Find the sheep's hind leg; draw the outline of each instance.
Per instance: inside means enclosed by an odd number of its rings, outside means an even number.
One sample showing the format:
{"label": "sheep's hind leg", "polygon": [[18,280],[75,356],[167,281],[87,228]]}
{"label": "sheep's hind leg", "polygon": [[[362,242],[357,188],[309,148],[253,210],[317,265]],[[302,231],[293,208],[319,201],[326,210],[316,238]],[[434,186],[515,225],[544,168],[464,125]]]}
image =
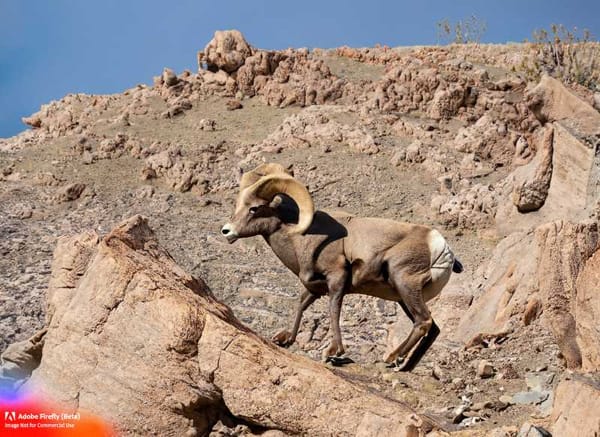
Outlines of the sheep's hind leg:
{"label": "sheep's hind leg", "polygon": [[431,317],[430,312],[425,303],[423,297],[421,287],[416,284],[410,285],[410,281],[396,277],[390,279],[400,295],[401,299],[399,303],[409,318],[413,323],[413,327],[407,338],[393,351],[385,358],[385,362],[390,363],[394,363],[402,370],[412,370],[429,348],[439,333],[439,329]]}
{"label": "sheep's hind leg", "polygon": [[299,329],[303,313],[319,296],[314,294],[307,290],[305,290],[300,297],[300,301],[296,313],[293,327],[291,332],[287,330],[283,330],[273,336],[272,341],[278,345],[284,347],[290,346],[295,342]]}
{"label": "sheep's hind leg", "polygon": [[[436,323],[432,319],[432,325],[426,336],[422,338],[408,360],[403,360],[399,369],[405,371],[411,371],[422,358],[438,336],[440,332],[439,328]],[[414,318],[406,306],[402,301],[397,301],[409,319],[414,323]]]}
{"label": "sheep's hind leg", "polygon": [[441,331],[433,319],[431,327],[425,336],[418,343],[409,356],[402,359],[396,360],[395,366],[402,371],[410,371],[414,369],[432,345]]}

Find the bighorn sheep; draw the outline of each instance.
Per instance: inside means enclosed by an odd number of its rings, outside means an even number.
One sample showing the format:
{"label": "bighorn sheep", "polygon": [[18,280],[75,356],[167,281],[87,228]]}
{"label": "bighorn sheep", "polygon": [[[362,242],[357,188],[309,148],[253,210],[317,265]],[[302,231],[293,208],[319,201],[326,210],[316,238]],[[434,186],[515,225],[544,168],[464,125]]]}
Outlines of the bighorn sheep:
{"label": "bighorn sheep", "polygon": [[242,175],[240,181],[240,191],[232,220],[221,228],[222,233],[231,244],[240,238],[262,235],[283,264],[299,277],[306,290],[302,293],[291,332],[284,330],[274,336],[273,341],[282,346],[291,345],[296,339],[303,312],[318,298],[326,294],[330,297],[329,307],[331,322],[332,341],[327,353],[327,359],[339,364],[345,360],[339,324],[342,301],[345,294],[360,293],[398,302],[414,325],[407,339],[383,359],[388,363],[393,363],[406,370],[412,369],[431,345],[440,331],[432,318],[426,302],[438,295],[448,281],[452,271],[460,273],[463,267],[453,254],[446,241],[438,231],[425,226],[378,218],[359,218],[343,213],[330,213],[315,210],[309,190],[278,164],[268,162]]}

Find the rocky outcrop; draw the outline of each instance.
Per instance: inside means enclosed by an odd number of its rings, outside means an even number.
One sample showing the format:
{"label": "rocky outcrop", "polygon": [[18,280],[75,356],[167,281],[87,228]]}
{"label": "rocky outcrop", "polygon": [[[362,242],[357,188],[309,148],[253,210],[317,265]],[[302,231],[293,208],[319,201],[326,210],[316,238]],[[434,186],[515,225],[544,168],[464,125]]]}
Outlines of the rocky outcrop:
{"label": "rocky outcrop", "polygon": [[464,105],[466,97],[467,89],[461,86],[454,84],[445,89],[439,89],[434,93],[428,115],[435,119],[450,118],[458,113],[459,108]]}
{"label": "rocky outcrop", "polygon": [[[530,323],[541,313],[542,320],[550,329],[569,368],[581,368],[583,355],[593,358],[598,350],[596,332],[590,324],[590,317],[594,317],[600,296],[591,296],[586,288],[589,280],[595,274],[594,263],[590,259],[600,244],[597,222],[575,223],[559,221],[542,225],[533,232],[512,234],[499,243],[488,263],[478,271],[472,289],[480,288],[482,292],[463,317],[455,333],[457,339],[466,343],[478,335],[504,333]],[[581,278],[582,289],[577,288],[576,281],[586,262],[590,263],[589,271]],[[581,300],[586,305],[578,311],[577,304]],[[578,318],[584,327],[578,330]]]}
{"label": "rocky outcrop", "polygon": [[508,133],[506,123],[491,116],[486,114],[481,117],[473,124],[459,130],[453,142],[456,149],[462,152],[469,153],[474,153],[479,157],[485,159],[492,159],[496,162],[503,162],[508,160],[507,156],[512,149],[512,145]]}
{"label": "rocky outcrop", "polygon": [[[558,121],[547,125],[544,138],[532,141],[539,144],[537,155],[526,164],[518,167],[508,176],[505,182],[506,186],[514,188],[504,190],[503,195],[499,200],[495,220],[499,233],[505,235],[511,232],[529,229],[550,221],[568,218],[577,221],[585,219],[592,215],[598,201],[598,192],[594,185],[594,162],[595,148],[590,148],[588,143],[580,139],[581,135],[568,129]],[[549,130],[554,130],[551,136]]]}
{"label": "rocky outcrop", "polygon": [[237,30],[228,30],[226,31],[216,31],[212,40],[206,46],[203,52],[198,52],[198,62],[201,69],[201,63],[206,62],[209,70],[215,71],[220,69],[230,73],[235,72],[238,68],[242,66],[247,58],[254,52],[241,33]]}
{"label": "rocky outcrop", "polygon": [[449,227],[470,228],[477,228],[488,227],[493,224],[493,219],[496,211],[498,194],[491,185],[485,184],[475,184],[463,190],[459,193],[455,195],[451,193],[438,195],[432,198],[431,205],[440,222]]}
{"label": "rocky outcrop", "polygon": [[[89,96],[82,94],[72,94],[42,107],[37,113],[23,119],[24,123],[33,128],[35,133],[31,138],[21,138],[23,143],[40,141],[44,139],[84,133],[94,126],[114,124],[125,127],[130,126],[136,117],[146,115],[170,119],[179,116],[193,107],[193,101],[212,95],[237,98],[261,96],[265,103],[272,106],[286,107],[291,105],[306,106],[336,101],[344,95],[347,82],[332,74],[329,68],[322,60],[311,57],[307,49],[276,51],[254,50],[238,30],[216,31],[214,37],[198,55],[199,69],[197,74],[185,71],[178,75],[171,69],[165,68],[162,73],[154,78],[154,86],[138,85],[120,95],[100,96]],[[163,101],[158,103],[156,97]]]}
{"label": "rocky outcrop", "polygon": [[100,113],[108,108],[117,99],[113,96],[90,96],[83,94],[70,94],[59,100],[43,105],[39,111],[29,117],[24,117],[22,120],[25,124],[33,128],[38,136],[53,138],[79,132],[95,121],[92,120]]}
{"label": "rocky outcrop", "polygon": [[310,58],[307,50],[301,50],[284,52],[281,60],[271,76],[265,77],[254,75],[254,85],[255,93],[262,96],[264,102],[271,106],[285,107],[290,105],[301,106],[320,105],[340,99],[343,95],[346,82],[332,74],[328,66],[321,60]]}
{"label": "rocky outcrop", "polygon": [[571,92],[559,81],[545,74],[538,85],[527,94],[527,104],[541,122],[558,122],[570,130],[578,133],[581,139],[588,140],[591,144],[597,144],[600,131],[600,114],[588,103]]}
{"label": "rocky outcrop", "polygon": [[[501,166],[511,164],[512,170],[508,176],[491,184],[470,186],[451,184],[451,194],[442,186],[441,194],[433,198],[431,204],[439,219],[445,224],[467,228],[495,225],[497,232],[504,237],[515,231],[525,232],[550,221],[566,219],[576,221],[584,220],[595,215],[599,200],[597,188],[599,177],[594,164],[595,151],[600,135],[597,131],[600,124],[600,116],[581,99],[568,91],[561,84],[550,78],[544,78],[540,83],[526,98],[538,118],[537,123],[546,123],[542,128],[535,127],[533,132],[520,135],[507,131],[511,123],[503,116],[493,119],[490,110],[473,124],[460,128],[453,142],[456,150],[473,154],[473,161],[481,161]],[[553,99],[566,102],[573,108],[570,112],[560,109]],[[473,175],[485,174],[483,168],[474,170]],[[468,172],[462,171],[459,176],[469,176]],[[578,113],[582,120],[575,120]]]}
{"label": "rocky outcrop", "polygon": [[344,124],[334,119],[333,114],[344,114],[345,110],[341,107],[320,106],[312,108],[308,108],[303,112],[287,117],[280,126],[257,147],[258,150],[277,151],[286,148],[304,148],[329,145],[337,143],[347,145],[352,151],[368,154],[376,154],[379,149],[370,133],[359,125]]}
{"label": "rocky outcrop", "polygon": [[208,182],[200,169],[200,165],[196,162],[183,157],[181,150],[177,147],[171,147],[168,149],[150,156],[146,160],[146,164],[142,171],[142,179],[150,179],[164,177],[167,186],[174,191],[183,192],[190,191],[193,187],[200,195],[205,193]]}
{"label": "rocky outcrop", "polygon": [[[285,107],[290,105],[307,106],[329,102],[339,99],[343,95],[345,82],[334,76],[322,60],[312,59],[307,49],[279,51],[253,50],[248,44],[241,33],[235,29],[228,31],[218,31],[203,51],[198,53],[199,73],[198,78],[205,93],[218,93],[222,95],[234,96],[239,93],[240,97],[261,96],[267,105]],[[202,69],[206,62],[207,70]]]}
{"label": "rocky outcrop", "polygon": [[52,279],[48,293],[48,329],[39,366],[25,385],[65,405],[69,411],[86,410],[112,421],[122,433],[141,435],[151,432],[161,435],[206,435],[221,416],[261,429],[279,430],[289,434],[324,435],[380,435],[391,430],[398,436],[416,436],[423,420],[402,405],[347,380],[318,363],[296,356],[261,339],[238,322],[228,307],[218,302],[203,282],[186,274],[160,246],[144,218],[136,216],[124,222],[102,239],[92,232],[61,239],[55,253]]}

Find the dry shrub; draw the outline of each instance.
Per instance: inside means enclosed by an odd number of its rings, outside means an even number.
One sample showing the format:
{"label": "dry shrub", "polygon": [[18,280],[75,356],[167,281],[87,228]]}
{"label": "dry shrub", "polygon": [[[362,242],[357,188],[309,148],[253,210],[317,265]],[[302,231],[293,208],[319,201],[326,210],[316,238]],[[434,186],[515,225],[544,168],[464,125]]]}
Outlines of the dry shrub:
{"label": "dry shrub", "polygon": [[564,25],[552,25],[549,31],[543,29],[534,31],[532,40],[529,44],[531,54],[524,59],[521,68],[527,75],[530,80],[537,81],[544,72],[568,84],[578,84],[594,91],[600,91],[600,42],[592,40],[591,34],[586,30],[580,33],[576,28],[569,30]]}

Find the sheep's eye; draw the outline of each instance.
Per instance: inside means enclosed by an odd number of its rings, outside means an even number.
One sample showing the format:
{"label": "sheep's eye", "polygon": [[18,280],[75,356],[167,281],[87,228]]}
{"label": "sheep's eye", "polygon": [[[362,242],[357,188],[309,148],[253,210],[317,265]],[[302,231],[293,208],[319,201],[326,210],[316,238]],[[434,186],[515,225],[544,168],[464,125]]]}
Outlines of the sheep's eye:
{"label": "sheep's eye", "polygon": [[255,214],[257,212],[258,208],[256,207],[252,207],[249,209],[249,213],[251,214]]}

